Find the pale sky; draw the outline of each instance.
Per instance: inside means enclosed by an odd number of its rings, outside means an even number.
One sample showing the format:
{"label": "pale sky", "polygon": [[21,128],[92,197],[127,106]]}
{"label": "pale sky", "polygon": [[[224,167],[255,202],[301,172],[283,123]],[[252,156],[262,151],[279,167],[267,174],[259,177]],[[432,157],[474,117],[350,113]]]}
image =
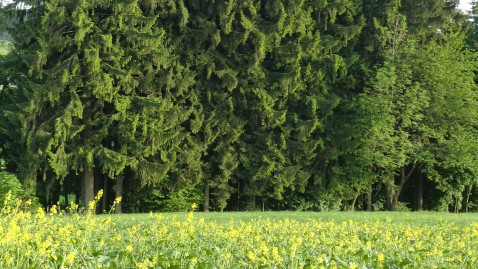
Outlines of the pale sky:
{"label": "pale sky", "polygon": [[471,8],[471,3],[470,5],[471,0],[460,0],[459,8],[464,11],[469,11]]}

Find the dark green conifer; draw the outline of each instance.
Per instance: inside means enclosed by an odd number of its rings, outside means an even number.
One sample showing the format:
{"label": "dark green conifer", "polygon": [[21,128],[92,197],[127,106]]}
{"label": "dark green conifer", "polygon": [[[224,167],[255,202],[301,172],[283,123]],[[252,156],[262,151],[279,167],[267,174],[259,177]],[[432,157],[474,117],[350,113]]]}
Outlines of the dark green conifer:
{"label": "dark green conifer", "polygon": [[31,93],[27,106],[23,108],[22,131],[27,138],[27,151],[38,162],[34,162],[36,170],[51,170],[57,178],[62,178],[71,173],[82,173],[83,204],[88,208],[88,202],[94,199],[94,179],[95,169],[113,178],[128,168],[137,171],[141,184],[150,184],[163,180],[175,161],[175,151],[185,138],[183,124],[192,112],[187,101],[182,99],[188,92],[192,77],[185,68],[180,66],[168,45],[168,40],[163,29],[155,27],[157,17],[149,15],[149,10],[138,1],[52,1],[33,3],[39,11],[38,19],[32,21],[35,25],[24,25],[27,31],[15,35],[18,48],[25,46],[28,50],[19,51],[16,60],[24,64],[21,69],[13,71],[24,73]]}

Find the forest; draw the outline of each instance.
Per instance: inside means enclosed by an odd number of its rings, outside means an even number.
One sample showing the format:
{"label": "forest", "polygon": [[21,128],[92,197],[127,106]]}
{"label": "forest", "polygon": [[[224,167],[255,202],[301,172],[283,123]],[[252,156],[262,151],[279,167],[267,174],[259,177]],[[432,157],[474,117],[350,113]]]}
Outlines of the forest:
{"label": "forest", "polygon": [[13,45],[0,58],[0,201],[9,192],[16,197],[47,207],[75,202],[86,209],[99,191],[104,192],[96,212],[106,212],[116,198],[123,198],[115,212],[185,211],[194,204],[204,211],[336,211],[340,210],[389,211],[428,210],[458,212],[478,212],[478,20],[478,1],[472,1],[473,10],[468,14],[458,9],[457,0],[75,0],[16,0],[1,6],[0,35]]}

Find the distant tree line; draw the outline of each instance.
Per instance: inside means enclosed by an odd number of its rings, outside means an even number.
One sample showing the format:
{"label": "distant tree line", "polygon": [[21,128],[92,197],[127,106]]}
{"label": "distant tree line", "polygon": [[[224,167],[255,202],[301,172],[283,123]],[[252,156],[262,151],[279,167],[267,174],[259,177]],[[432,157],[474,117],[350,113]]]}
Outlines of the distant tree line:
{"label": "distant tree line", "polygon": [[478,92],[476,76],[478,65],[478,29],[475,18],[478,2],[473,2],[474,12],[465,14],[457,9],[458,0],[224,0],[117,0],[19,0],[1,9],[3,17],[15,21],[8,26],[14,49],[0,60],[0,131],[2,171],[0,180],[18,178],[22,186],[21,197],[35,199],[44,206],[75,201],[86,207],[100,189],[105,190],[99,211],[108,209],[116,197],[124,197],[118,212],[172,211],[184,210],[197,202],[203,211],[270,210],[434,210],[459,212],[478,211]]}

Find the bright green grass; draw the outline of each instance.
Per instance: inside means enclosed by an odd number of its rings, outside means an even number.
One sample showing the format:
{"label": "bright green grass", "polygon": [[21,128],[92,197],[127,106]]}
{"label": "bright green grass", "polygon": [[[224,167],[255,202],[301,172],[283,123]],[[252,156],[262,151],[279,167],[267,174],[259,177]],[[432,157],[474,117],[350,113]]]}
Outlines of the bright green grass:
{"label": "bright green grass", "polygon": [[[394,223],[416,225],[436,225],[444,223],[454,223],[457,225],[464,226],[478,221],[478,214],[468,213],[470,214],[460,214],[433,212],[423,211],[425,212],[301,212],[284,211],[280,212],[223,212],[225,213],[213,212],[206,213],[200,212],[195,212],[196,218],[203,218],[207,221],[227,222],[233,219],[236,221],[248,221],[260,218],[275,220],[291,219],[299,221],[317,220],[326,221],[332,221],[339,222],[351,220],[359,222],[382,221],[390,221]],[[128,222],[133,219],[135,221],[147,221],[148,214],[124,214],[114,217],[123,221]],[[182,219],[186,217],[187,213],[162,213],[167,218],[175,218]]]}

